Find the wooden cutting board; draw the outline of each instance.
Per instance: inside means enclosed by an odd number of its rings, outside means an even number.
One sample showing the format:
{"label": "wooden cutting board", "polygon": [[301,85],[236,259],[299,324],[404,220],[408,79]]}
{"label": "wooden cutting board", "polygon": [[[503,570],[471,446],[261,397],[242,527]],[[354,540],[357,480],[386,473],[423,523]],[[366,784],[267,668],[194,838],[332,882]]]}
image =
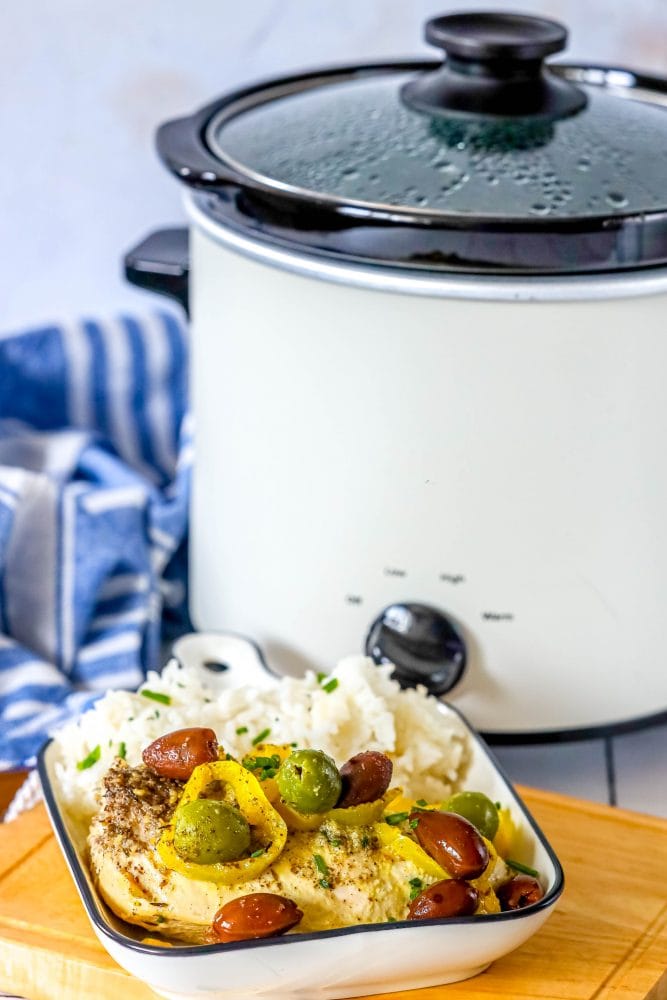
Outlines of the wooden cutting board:
{"label": "wooden cutting board", "polygon": [[[544,927],[522,947],[470,981],[445,987],[381,995],[377,1000],[612,1000],[642,1000],[655,988],[654,996],[662,995],[662,987],[655,986],[667,968],[667,821],[541,791],[521,790],[526,802],[551,842],[565,869],[567,890]],[[116,965],[97,942],[53,836],[44,809],[39,806],[0,829],[0,990],[21,993],[33,1000],[152,1000],[155,994]]]}

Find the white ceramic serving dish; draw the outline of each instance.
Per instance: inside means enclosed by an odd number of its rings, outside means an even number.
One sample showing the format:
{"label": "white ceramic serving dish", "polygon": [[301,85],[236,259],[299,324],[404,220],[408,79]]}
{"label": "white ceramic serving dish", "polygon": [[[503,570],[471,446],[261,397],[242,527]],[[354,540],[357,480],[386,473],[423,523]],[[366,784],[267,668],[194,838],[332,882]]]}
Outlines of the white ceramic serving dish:
{"label": "white ceramic serving dish", "polygon": [[[53,743],[47,744],[40,754],[38,766],[48,812],[58,840],[94,930],[105,949],[125,969],[143,981],[162,998],[236,1000],[248,997],[278,1000],[332,1000],[450,983],[472,977],[526,941],[545,921],[563,890],[563,871],[551,847],[479,736],[458,712],[443,703],[443,718],[468,733],[472,749],[472,763],[465,783],[468,788],[482,791],[509,806],[522,835],[515,859],[539,870],[546,884],[545,897],[529,909],[487,916],[357,926],[329,931],[223,945],[160,947],[141,943],[147,932],[118,920],[101,899],[92,882],[80,840],[65,811],[55,775]],[[216,685],[228,686],[243,683],[265,686],[276,683],[276,676],[267,669],[260,652],[250,641],[230,634],[208,634],[187,635],[174,646],[174,655],[185,664],[207,670]]]}

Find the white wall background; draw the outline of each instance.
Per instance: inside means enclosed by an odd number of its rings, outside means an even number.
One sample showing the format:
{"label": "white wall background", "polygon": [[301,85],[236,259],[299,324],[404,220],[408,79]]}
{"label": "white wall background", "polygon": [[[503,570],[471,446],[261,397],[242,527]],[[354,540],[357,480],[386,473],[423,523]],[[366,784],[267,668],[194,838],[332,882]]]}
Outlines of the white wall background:
{"label": "white wall background", "polygon": [[146,296],[123,285],[119,267],[123,252],[147,230],[182,219],[178,187],[159,164],[153,150],[153,132],[160,121],[190,111],[228,88],[266,76],[336,62],[421,54],[427,50],[420,40],[423,19],[449,9],[476,8],[516,9],[558,17],[571,27],[570,59],[615,63],[667,73],[667,0],[415,0],[248,0],[243,4],[220,0],[28,0],[19,3],[0,0],[0,233],[1,240],[0,331],[83,312],[92,314],[145,305]]}

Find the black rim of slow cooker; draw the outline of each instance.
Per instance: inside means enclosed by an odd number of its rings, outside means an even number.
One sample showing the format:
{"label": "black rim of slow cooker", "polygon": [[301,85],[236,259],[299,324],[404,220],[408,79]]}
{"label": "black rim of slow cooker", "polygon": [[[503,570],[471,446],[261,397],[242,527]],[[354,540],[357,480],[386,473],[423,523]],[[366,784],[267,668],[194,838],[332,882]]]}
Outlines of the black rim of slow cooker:
{"label": "black rim of slow cooker", "polygon": [[[398,62],[336,67],[266,81],[231,92],[192,115],[164,123],[157,132],[157,151],[168,169],[187,186],[207,195],[199,200],[207,215],[227,229],[290,252],[348,263],[374,264],[423,272],[511,275],[574,275],[656,268],[667,264],[667,210],[583,217],[526,219],[434,214],[402,208],[391,210],[277,189],[257,178],[241,174],[211,151],[206,136],[212,121],[228,109],[230,116],[271,99],[271,93],[302,89],[335,80],[349,80],[391,72],[424,71],[439,66],[438,61],[408,60]],[[667,79],[624,68],[574,64],[549,64],[551,70],[575,82],[608,88],[613,80],[614,89],[639,90],[667,94]]]}

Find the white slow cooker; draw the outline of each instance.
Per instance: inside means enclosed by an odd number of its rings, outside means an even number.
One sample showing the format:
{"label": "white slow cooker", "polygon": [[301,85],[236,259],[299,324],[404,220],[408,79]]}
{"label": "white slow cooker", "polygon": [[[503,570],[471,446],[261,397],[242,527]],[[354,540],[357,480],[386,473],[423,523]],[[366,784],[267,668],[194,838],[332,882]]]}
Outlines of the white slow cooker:
{"label": "white slow cooker", "polygon": [[[626,70],[543,64],[544,57],[564,47],[566,31],[554,22],[518,15],[465,13],[429,21],[426,38],[447,50],[444,63],[411,62],[333,69],[277,80],[227,95],[191,117],[166,123],[157,134],[161,158],[184,185],[191,226],[189,295],[192,323],[192,389],[197,449],[191,517],[191,612],[197,628],[233,630],[255,639],[277,670],[328,669],[343,655],[364,648],[378,660],[392,659],[402,683],[426,682],[494,740],[527,741],[608,733],[667,719],[667,309],[667,82]],[[180,233],[169,258],[159,233],[127,257],[131,280],[185,298],[187,276]]]}

